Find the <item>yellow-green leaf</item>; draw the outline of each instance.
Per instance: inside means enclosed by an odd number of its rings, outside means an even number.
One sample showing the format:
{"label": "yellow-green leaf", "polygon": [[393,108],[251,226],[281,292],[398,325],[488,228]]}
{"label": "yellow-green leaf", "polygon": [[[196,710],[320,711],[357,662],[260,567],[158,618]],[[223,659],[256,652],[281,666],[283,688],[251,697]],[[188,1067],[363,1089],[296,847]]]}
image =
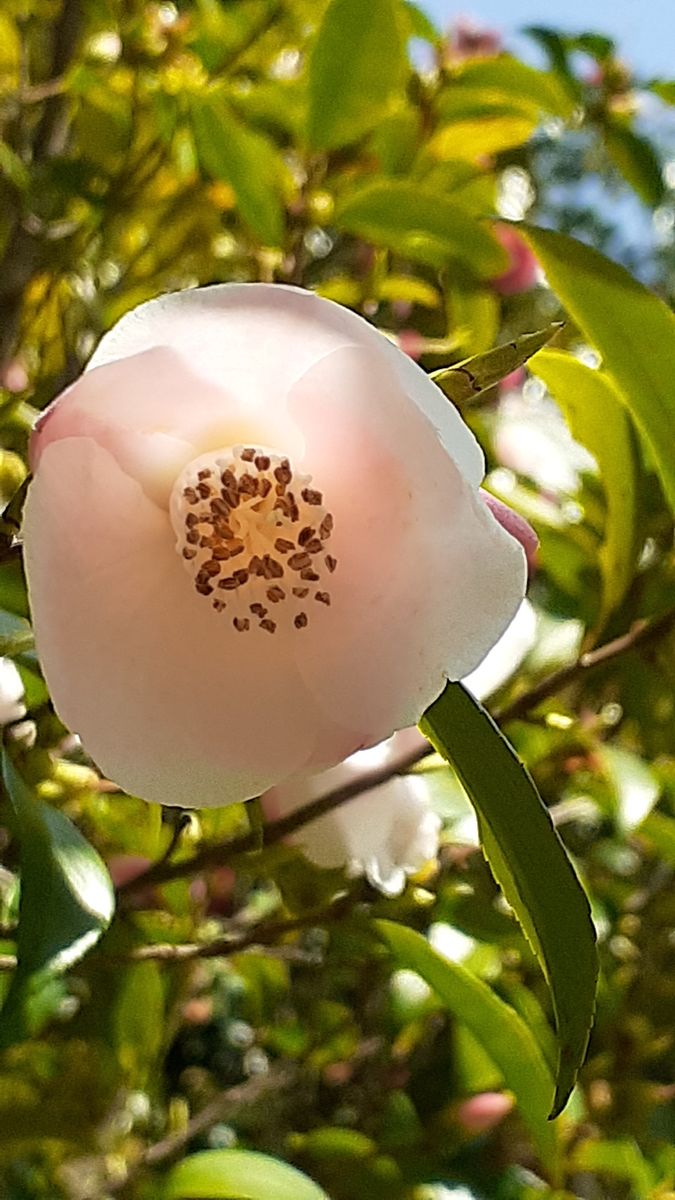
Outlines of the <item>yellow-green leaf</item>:
{"label": "yellow-green leaf", "polygon": [[476,355],[452,366],[435,371],[431,377],[449,399],[457,405],[466,404],[479,396],[526,362],[553,338],[563,326],[558,322],[530,334],[526,334],[481,354]]}
{"label": "yellow-green leaf", "polygon": [[675,456],[673,452],[673,429],[675,425],[675,317],[665,304],[622,268],[593,249],[564,235],[528,226],[524,231],[546,274],[550,284],[587,339],[600,352],[604,367],[614,380],[650,450],[671,508],[675,509]]}
{"label": "yellow-green leaf", "polygon": [[561,408],[574,438],[587,448],[598,464],[606,495],[606,515],[603,545],[599,555],[603,586],[597,629],[601,629],[623,600],[633,578],[638,550],[638,469],[635,441],[629,416],[613,381],[605,372],[592,369],[573,356],[556,350],[543,350],[530,362],[530,370],[542,380]]}
{"label": "yellow-green leaf", "polygon": [[258,1152],[235,1149],[205,1151],[191,1155],[181,1161],[168,1175],[162,1200],[237,1200],[329,1200],[325,1192],[307,1176],[287,1163]]}

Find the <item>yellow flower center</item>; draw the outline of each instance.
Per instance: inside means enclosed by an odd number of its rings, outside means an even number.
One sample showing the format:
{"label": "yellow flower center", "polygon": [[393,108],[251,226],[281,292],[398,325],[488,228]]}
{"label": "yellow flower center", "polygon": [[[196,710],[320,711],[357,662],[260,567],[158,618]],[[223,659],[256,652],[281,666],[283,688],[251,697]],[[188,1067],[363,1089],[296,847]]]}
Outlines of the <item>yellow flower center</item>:
{"label": "yellow flower center", "polygon": [[326,549],[333,530],[333,515],[325,508],[322,493],[312,486],[311,476],[298,476],[287,458],[257,447],[233,447],[200,457],[187,466],[174,487],[171,509],[178,551],[194,581],[195,591],[208,599],[216,611],[228,613],[236,630],[244,633],[255,627],[274,634],[282,618],[296,629],[306,628],[314,605],[330,606],[331,598],[326,585],[338,562]]}

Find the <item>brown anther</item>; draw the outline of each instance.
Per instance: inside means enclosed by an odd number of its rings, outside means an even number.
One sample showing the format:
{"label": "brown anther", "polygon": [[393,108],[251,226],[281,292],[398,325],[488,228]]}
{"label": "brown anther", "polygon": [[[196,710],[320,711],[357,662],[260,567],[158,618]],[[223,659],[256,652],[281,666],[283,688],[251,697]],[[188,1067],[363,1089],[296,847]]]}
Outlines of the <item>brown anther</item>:
{"label": "brown anther", "polygon": [[233,624],[236,630],[241,632],[246,631],[250,629],[250,622],[249,618],[245,618],[235,617],[233,620]]}
{"label": "brown anther", "polygon": [[297,629],[303,628],[308,625],[308,618],[305,612],[300,612],[295,616],[294,620],[294,624]]}
{"label": "brown anther", "polygon": [[213,547],[212,554],[213,559],[220,561],[226,561],[230,556],[228,548],[224,545]]}
{"label": "brown anther", "polygon": [[184,498],[190,503],[196,503],[198,499],[197,493],[194,488],[190,487],[186,487],[183,492]]}
{"label": "brown anther", "polygon": [[184,547],[182,553],[183,558],[187,560],[194,559],[197,553],[196,549],[188,547]]}
{"label": "brown anther", "polygon": [[332,532],[334,525],[334,520],[332,514],[327,513],[322,520],[319,529],[319,535],[321,539],[326,540]]}
{"label": "brown anther", "polygon": [[269,555],[265,555],[262,561],[262,573],[265,579],[282,578],[284,573],[283,566]]}
{"label": "brown anther", "polygon": [[337,559],[330,555],[326,555],[325,559],[325,563],[330,573],[333,573],[337,565]]}
{"label": "brown anther", "polygon": [[238,586],[242,586],[248,581],[249,575],[248,571],[245,569],[240,569],[233,572],[233,577],[236,581]]}
{"label": "brown anther", "polygon": [[228,518],[230,511],[230,507],[226,501],[221,497],[216,497],[210,500],[210,508],[212,513],[217,514],[223,517]]}
{"label": "brown anther", "polygon": [[232,558],[237,556],[244,552],[245,548],[243,542],[238,541],[234,541],[229,547],[230,558]]}
{"label": "brown anther", "polygon": [[266,597],[273,603],[277,603],[285,599],[285,591],[280,587],[276,585],[266,590]]}
{"label": "brown anther", "polygon": [[293,587],[292,590],[293,595],[297,597],[302,599],[306,598],[309,593],[310,588],[306,587]]}
{"label": "brown anther", "polygon": [[283,554],[289,553],[295,549],[294,543],[284,538],[276,538],[274,545],[276,550]]}
{"label": "brown anther", "polygon": [[235,590],[239,586],[237,580],[232,576],[227,576],[219,581],[218,587],[223,590]]}
{"label": "brown anther", "polygon": [[265,630],[271,633],[275,632],[277,627],[276,623],[268,618],[261,620],[260,624],[260,628]]}
{"label": "brown anther", "polygon": [[312,539],[306,543],[305,548],[306,551],[311,554],[315,554],[321,552],[323,547],[321,542],[317,537]]}
{"label": "brown anther", "polygon": [[213,599],[212,604],[213,608],[218,612],[223,612],[227,606],[227,602],[217,597]]}
{"label": "brown anther", "polygon": [[221,492],[221,496],[228,505],[229,509],[233,509],[237,507],[239,503],[239,495],[234,489],[227,489],[223,488]]}
{"label": "brown anther", "polygon": [[253,555],[249,562],[248,568],[251,575],[258,575],[262,574],[263,564],[259,556]]}
{"label": "brown anther", "polygon": [[257,455],[254,460],[254,464],[259,471],[265,471],[269,469],[271,465],[271,459],[265,455]]}
{"label": "brown anther", "polygon": [[200,518],[197,514],[193,513],[187,513],[185,520],[187,528],[191,528],[200,522]]}
{"label": "brown anther", "polygon": [[207,479],[211,478],[212,472],[208,468],[204,468],[199,471],[197,477],[199,481],[203,481]]}
{"label": "brown anther", "polygon": [[211,490],[209,485],[205,482],[200,482],[197,487],[197,491],[199,495],[202,499],[207,499],[211,494]]}
{"label": "brown anther", "polygon": [[293,570],[301,570],[310,566],[311,562],[311,559],[309,554],[303,551],[291,555],[288,560],[288,566]]}
{"label": "brown anther", "polygon": [[200,535],[196,529],[191,529],[186,535],[186,540],[189,544],[193,545],[197,545],[200,540]]}
{"label": "brown anther", "polygon": [[257,494],[257,481],[254,477],[247,473],[244,473],[239,481],[238,489],[240,494],[250,495],[251,496]]}
{"label": "brown anther", "polygon": [[300,572],[300,579],[311,582],[318,582],[320,578],[319,574],[314,571],[310,569],[305,569]]}
{"label": "brown anther", "polygon": [[237,484],[237,480],[235,475],[231,469],[226,469],[221,475],[221,480],[223,487],[230,491],[236,491]]}
{"label": "brown anther", "polygon": [[320,591],[315,592],[315,599],[319,602],[327,606],[330,606],[331,601],[329,593]]}
{"label": "brown anther", "polygon": [[211,585],[207,583],[197,582],[195,585],[197,592],[201,594],[206,596],[211,595],[214,589]]}
{"label": "brown anther", "polygon": [[313,538],[315,531],[311,526],[307,526],[302,529],[298,535],[298,544],[303,547]]}
{"label": "brown anther", "polygon": [[260,603],[257,602],[249,605],[249,607],[251,612],[255,615],[261,618],[265,617],[267,615],[268,609]]}
{"label": "brown anther", "polygon": [[273,473],[275,478],[279,484],[287,485],[292,480],[292,471],[290,467],[290,463],[287,459],[283,459],[278,467],[275,468]]}
{"label": "brown anther", "polygon": [[240,456],[241,460],[248,462],[252,462],[254,460],[256,452],[254,448],[245,448],[241,451]]}
{"label": "brown anther", "polygon": [[323,496],[321,492],[317,490],[309,488],[304,488],[301,494],[304,501],[310,505],[321,505],[323,500]]}
{"label": "brown anther", "polygon": [[219,574],[221,569],[220,563],[212,559],[204,563],[203,568],[202,568],[208,577],[213,577]]}
{"label": "brown anther", "polygon": [[258,488],[260,496],[264,499],[268,495],[272,489],[272,485],[270,479],[264,478],[258,481],[259,485]]}

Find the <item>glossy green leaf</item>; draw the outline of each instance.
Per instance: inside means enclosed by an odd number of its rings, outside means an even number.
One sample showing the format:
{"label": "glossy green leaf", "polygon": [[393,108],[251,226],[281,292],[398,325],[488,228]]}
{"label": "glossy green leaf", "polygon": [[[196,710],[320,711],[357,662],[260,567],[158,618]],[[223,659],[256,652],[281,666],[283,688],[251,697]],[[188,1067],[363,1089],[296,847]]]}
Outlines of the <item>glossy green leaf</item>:
{"label": "glossy green leaf", "polygon": [[540,1049],[527,1026],[514,1010],[492,991],[485,983],[459,964],[449,961],[431,947],[422,934],[389,920],[376,920],[376,927],[394,954],[400,967],[416,971],[436,993],[450,1012],[465,1024],[499,1069],[507,1086],[513,1093],[545,1162],[549,1163],[555,1154],[555,1132],[546,1120],[553,1093],[553,1081]]}
{"label": "glossy green leaf", "polygon": [[609,156],[616,168],[645,204],[653,208],[658,206],[664,200],[665,190],[660,161],[650,141],[637,133],[624,122],[615,119],[607,118],[603,126],[603,132],[606,149]]}
{"label": "glossy green leaf", "polygon": [[562,324],[558,322],[531,334],[526,334],[486,352],[466,359],[448,368],[443,368],[432,373],[431,377],[449,399],[459,406],[470,402],[492,387],[531,358],[561,330]]}
{"label": "glossy green leaf", "polygon": [[163,1194],[164,1200],[266,1200],[329,1200],[325,1192],[307,1176],[285,1162],[257,1152],[234,1149],[204,1151],[187,1157],[169,1173]]}
{"label": "glossy green leaf", "polygon": [[[521,107],[527,106],[535,113],[553,115],[565,118],[570,117],[573,106],[568,92],[554,74],[534,68],[507,54],[475,59],[461,66],[455,80],[460,99],[463,92],[473,91],[489,97],[493,102],[498,99],[504,104],[515,104]],[[441,110],[445,111],[441,99]],[[454,95],[449,102],[454,102]]]}
{"label": "glossy green leaf", "polygon": [[4,1044],[22,1035],[22,1008],[33,976],[46,971],[61,972],[78,960],[96,942],[111,920],[114,909],[114,896],[110,878],[100,857],[65,815],[34,796],[7,755],[3,752],[3,782],[10,802],[20,848],[21,887],[17,936],[17,968],[1,1019],[0,1041]]}
{"label": "glossy green leaf", "polygon": [[334,149],[354,141],[373,128],[400,96],[406,65],[404,38],[395,0],[369,0],[365,11],[362,0],[331,0],[322,21],[309,63],[309,91],[308,140],[311,147],[318,150]]}
{"label": "glossy green leaf", "polygon": [[481,103],[479,114],[472,118],[464,117],[443,125],[429,142],[428,151],[433,157],[443,160],[466,160],[472,162],[522,145],[528,141],[537,127],[537,120],[531,113],[518,112],[486,111],[486,106]]}
{"label": "glossy green leaf", "polygon": [[430,191],[412,181],[391,180],[384,183],[376,183],[354,193],[340,205],[335,214],[335,223],[337,227],[435,268],[453,259],[463,262],[480,278],[494,278],[508,267],[507,255],[490,230],[442,193]]}
{"label": "glossy green leaf", "polygon": [[273,246],[280,244],[282,237],[282,209],[279,191],[281,166],[275,150],[269,141],[240,122],[222,97],[214,95],[193,100],[190,111],[196,149],[201,166],[212,178],[229,183],[235,194],[242,219],[263,244]]}
{"label": "glossy green leaf", "polygon": [[649,85],[651,90],[661,99],[667,104],[675,105],[675,81],[666,81],[656,80]]}
{"label": "glossy green leaf", "polygon": [[598,464],[606,495],[606,517],[603,543],[600,554],[603,590],[597,627],[601,629],[623,600],[633,578],[639,546],[638,531],[639,480],[636,448],[630,420],[613,381],[605,372],[592,369],[573,356],[556,350],[543,350],[531,361],[530,370],[542,380],[561,408],[574,438],[587,448]]}
{"label": "glossy green leaf", "polygon": [[675,317],[664,303],[633,278],[628,272],[593,249],[564,235],[527,226],[524,231],[546,274],[550,285],[589,341],[600,353],[605,368],[613,378],[651,452],[670,506],[675,510],[675,456],[673,452],[673,430],[675,419]]}
{"label": "glossy green leaf", "polygon": [[552,1116],[563,1109],[584,1057],[593,1016],[597,975],[595,938],[588,902],[564,848],[526,768],[488,714],[460,683],[448,683],[443,693],[425,713],[420,727],[443,757],[453,765],[478,814],[484,849],[494,874],[531,943],[551,989],[559,1044],[559,1062]]}

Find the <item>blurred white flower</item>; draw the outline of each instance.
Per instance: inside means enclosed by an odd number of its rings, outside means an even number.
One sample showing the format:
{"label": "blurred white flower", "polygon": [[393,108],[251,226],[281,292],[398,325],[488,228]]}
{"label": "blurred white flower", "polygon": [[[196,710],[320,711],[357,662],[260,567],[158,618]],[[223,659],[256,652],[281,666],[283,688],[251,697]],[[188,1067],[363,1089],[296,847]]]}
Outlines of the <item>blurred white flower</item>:
{"label": "blurred white flower", "polygon": [[25,716],[26,710],[24,703],[24,686],[18,670],[15,664],[10,658],[0,656],[0,727],[19,720]]}
{"label": "blurred white flower", "polygon": [[[358,796],[298,830],[286,840],[299,846],[311,861],[323,868],[346,867],[347,873],[354,877],[364,875],[372,885],[388,896],[401,894],[407,878],[437,857],[441,820],[429,807],[426,788],[421,778],[413,776],[395,776],[379,787]],[[356,779],[365,772],[394,761],[401,754],[401,739],[421,737],[412,729],[398,734],[375,747],[355,753],[338,766],[314,777],[272,789],[262,797],[263,810],[268,820],[281,817]]]}

